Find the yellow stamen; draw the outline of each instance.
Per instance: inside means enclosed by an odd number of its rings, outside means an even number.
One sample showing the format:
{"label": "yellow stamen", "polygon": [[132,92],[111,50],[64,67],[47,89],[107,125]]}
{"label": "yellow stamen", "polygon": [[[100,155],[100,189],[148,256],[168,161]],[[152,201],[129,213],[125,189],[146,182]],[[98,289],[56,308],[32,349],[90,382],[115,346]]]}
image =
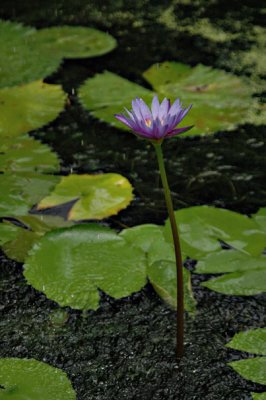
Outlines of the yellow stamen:
{"label": "yellow stamen", "polygon": [[148,127],[150,127],[152,122],[151,119],[147,118],[146,120],[145,118],[145,125]]}

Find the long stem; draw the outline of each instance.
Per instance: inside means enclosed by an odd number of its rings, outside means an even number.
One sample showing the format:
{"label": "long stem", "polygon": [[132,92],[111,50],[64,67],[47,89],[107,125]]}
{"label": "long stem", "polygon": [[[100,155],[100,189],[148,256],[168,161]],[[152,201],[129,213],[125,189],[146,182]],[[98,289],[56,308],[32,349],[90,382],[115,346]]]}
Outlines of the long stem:
{"label": "long stem", "polygon": [[176,320],[177,324],[176,337],[176,350],[177,358],[179,359],[183,356],[184,348],[184,304],[183,281],[183,269],[179,236],[176,222],[174,214],[173,204],[166,173],[161,144],[154,144],[158,161],[161,178],[164,191],[167,208],[171,226],[174,245],[176,262],[177,291],[177,307]]}

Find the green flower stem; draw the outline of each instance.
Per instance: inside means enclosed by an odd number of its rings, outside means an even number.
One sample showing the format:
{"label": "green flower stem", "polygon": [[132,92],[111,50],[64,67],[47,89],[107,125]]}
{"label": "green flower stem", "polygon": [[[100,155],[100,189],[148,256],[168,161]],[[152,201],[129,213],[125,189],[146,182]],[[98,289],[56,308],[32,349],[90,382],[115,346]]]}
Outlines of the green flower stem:
{"label": "green flower stem", "polygon": [[177,358],[179,359],[183,356],[184,348],[184,304],[183,281],[183,266],[181,254],[181,250],[178,230],[175,218],[172,200],[166,173],[162,150],[161,144],[154,143],[154,145],[158,161],[161,178],[164,191],[166,204],[171,225],[173,239],[175,252],[176,264],[177,288],[177,309],[176,320],[177,324],[176,337],[176,350]]}

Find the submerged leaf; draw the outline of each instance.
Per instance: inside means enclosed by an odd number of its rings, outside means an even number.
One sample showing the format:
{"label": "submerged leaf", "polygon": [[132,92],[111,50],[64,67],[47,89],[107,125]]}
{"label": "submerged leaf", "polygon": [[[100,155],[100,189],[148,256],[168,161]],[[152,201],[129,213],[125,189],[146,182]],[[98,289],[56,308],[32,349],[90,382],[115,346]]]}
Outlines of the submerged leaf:
{"label": "submerged leaf", "polygon": [[56,154],[46,145],[41,143],[37,140],[26,135],[16,138],[15,142],[13,137],[3,137],[0,144],[0,172],[12,171],[16,171],[20,172],[24,171],[28,171],[46,173],[57,172],[59,169],[59,161]]}
{"label": "submerged leaf", "polygon": [[127,296],[133,292],[138,291],[146,284],[146,259],[145,254],[142,250],[130,245],[120,236],[110,229],[93,224],[84,224],[47,233],[40,241],[36,243],[26,261],[24,274],[28,282],[38,290],[42,291],[51,299],[57,302],[62,306],[68,306],[79,309],[97,309],[99,305],[99,295],[98,288],[115,298],[119,298]]}
{"label": "submerged leaf", "polygon": [[0,89],[0,136],[8,137],[10,136],[14,137],[41,127],[55,119],[64,108],[66,96],[60,86],[43,83],[42,81],[36,81],[29,84],[15,87]]}
{"label": "submerged leaf", "polygon": [[126,178],[118,174],[110,173],[105,174],[89,175],[88,174],[80,175],[73,174],[62,178],[60,182],[49,196],[43,199],[38,205],[39,210],[48,208],[77,200],[68,214],[68,219],[72,220],[93,219],[102,219],[118,213],[122,209],[128,206],[133,197],[132,192],[132,186]]}
{"label": "submerged leaf", "polygon": [[2,358],[0,361],[0,396],[1,400],[6,400],[10,399],[19,400],[35,400],[39,399],[46,400],[76,400],[76,395],[68,378],[65,372],[48,364],[32,359],[6,358]]}

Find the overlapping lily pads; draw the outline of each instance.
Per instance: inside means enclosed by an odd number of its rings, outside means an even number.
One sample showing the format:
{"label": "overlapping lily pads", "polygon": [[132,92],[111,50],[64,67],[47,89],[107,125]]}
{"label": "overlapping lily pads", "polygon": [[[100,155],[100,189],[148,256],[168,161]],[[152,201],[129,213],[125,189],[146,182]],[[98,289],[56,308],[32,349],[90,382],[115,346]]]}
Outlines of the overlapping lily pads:
{"label": "overlapping lily pads", "polygon": [[76,396],[75,392],[65,372],[48,364],[32,359],[6,358],[2,358],[0,361],[0,396],[1,400],[15,399],[35,400],[39,399],[46,400],[75,400]]}
{"label": "overlapping lily pads", "polygon": [[41,143],[37,140],[36,140],[26,135],[15,139],[12,137],[3,137],[0,144],[0,172],[15,171],[21,172],[24,171],[47,173],[57,172],[59,169],[59,161],[57,155],[46,145]]}
{"label": "overlapping lily pads", "polygon": [[7,87],[42,79],[50,75],[58,69],[64,57],[69,58],[92,57],[104,54],[112,50],[116,45],[115,39],[106,33],[91,28],[66,26],[49,28],[38,30],[8,21],[0,21],[0,50],[1,54],[0,67],[0,87]]}
{"label": "overlapping lily pads", "polygon": [[0,175],[0,185],[1,189],[0,196],[0,217],[18,216],[27,214],[31,207],[36,204],[50,192],[59,180],[59,176],[45,175],[29,172],[17,173],[8,172]]}
{"label": "overlapping lily pads", "polygon": [[126,207],[132,199],[132,186],[126,178],[118,174],[110,173],[105,174],[89,175],[88,174],[80,175],[73,174],[62,178],[60,182],[51,194],[43,199],[38,205],[38,209],[40,210],[75,201],[75,202],[68,215],[68,219],[72,220],[93,219],[102,219],[111,215],[117,214],[120,210]]}
{"label": "overlapping lily pads", "polygon": [[17,136],[39,128],[55,119],[64,108],[66,96],[60,86],[43,83],[42,81],[37,81],[16,87],[4,88],[0,90],[0,136],[3,137]]}
{"label": "overlapping lily pads", "polygon": [[110,229],[92,224],[85,224],[50,232],[43,237],[39,242],[35,244],[26,261],[24,274],[28,282],[37,289],[44,292],[48,297],[56,301],[62,306],[69,306],[80,309],[97,309],[99,305],[99,289],[101,289],[112,297],[117,298],[128,296],[133,292],[138,291],[146,284],[146,260],[145,253],[141,250],[128,244],[125,240]]}
{"label": "overlapping lily pads", "polygon": [[[186,118],[186,125],[194,125],[194,128],[184,135],[209,134],[219,130],[232,129],[237,125],[251,120],[253,116],[253,109],[259,110],[259,105],[252,97],[254,89],[238,77],[223,71],[200,65],[193,68],[185,64],[173,62],[165,62],[159,65],[157,63],[144,72],[144,76],[161,98],[166,97],[173,101],[179,96],[185,105],[192,103],[193,109]],[[111,72],[107,71],[87,80],[80,89],[79,96],[82,103],[97,118],[123,129],[123,125],[114,120],[113,115],[122,111],[125,106],[130,107],[131,100],[137,96],[149,102],[153,96],[152,92]]]}
{"label": "overlapping lily pads", "polygon": [[[231,341],[227,344],[227,348],[228,347],[242,351],[244,351],[259,355],[266,355],[266,328],[257,328],[259,329],[250,330],[245,332],[241,332],[235,335]],[[262,384],[266,385],[266,377],[265,373],[266,367],[266,357],[256,357],[254,358],[245,359],[243,360],[230,362],[229,365],[237,372],[246,379]]]}

